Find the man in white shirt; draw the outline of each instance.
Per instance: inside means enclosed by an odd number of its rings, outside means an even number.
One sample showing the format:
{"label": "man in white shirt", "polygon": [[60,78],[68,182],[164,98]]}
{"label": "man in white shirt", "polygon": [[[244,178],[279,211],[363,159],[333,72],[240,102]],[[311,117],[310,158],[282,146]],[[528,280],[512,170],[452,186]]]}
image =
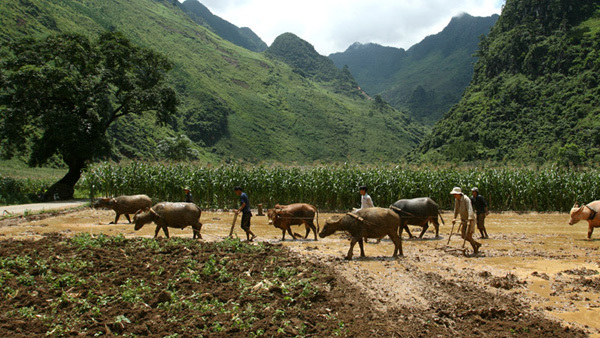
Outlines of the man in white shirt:
{"label": "man in white shirt", "polygon": [[[375,207],[374,206],[373,202],[370,196],[367,194],[368,188],[365,184],[359,188],[359,191],[361,195],[361,208],[359,209],[354,209],[354,213],[362,209],[371,208]],[[377,239],[376,243],[380,243],[380,242],[383,237]],[[366,244],[368,242],[366,236],[364,240]]]}
{"label": "man in white shirt", "polygon": [[367,186],[361,186],[359,189],[361,196],[361,208],[356,211],[363,209],[369,208],[373,208],[374,206],[373,202],[370,196],[367,194],[368,188]]}
{"label": "man in white shirt", "polygon": [[455,199],[454,215],[453,224],[457,222],[457,216],[461,216],[461,224],[460,229],[462,238],[469,242],[472,246],[475,254],[477,254],[482,244],[474,240],[472,236],[475,229],[475,215],[472,207],[470,198],[465,196],[462,192],[460,187],[455,187],[450,193]]}

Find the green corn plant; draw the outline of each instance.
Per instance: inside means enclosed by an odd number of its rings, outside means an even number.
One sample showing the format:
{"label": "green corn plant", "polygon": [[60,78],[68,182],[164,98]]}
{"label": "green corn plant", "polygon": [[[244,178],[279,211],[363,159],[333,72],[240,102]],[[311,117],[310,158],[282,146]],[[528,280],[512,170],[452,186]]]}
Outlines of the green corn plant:
{"label": "green corn plant", "polygon": [[96,196],[112,196],[126,194],[146,193],[157,201],[180,201],[184,199],[182,187],[189,186],[196,202],[203,208],[231,208],[238,205],[238,198],[233,192],[233,187],[240,184],[248,194],[254,207],[260,202],[265,207],[273,207],[276,203],[285,204],[300,202],[310,203],[323,210],[348,210],[359,205],[358,186],[365,184],[370,187],[370,194],[377,206],[386,207],[400,198],[431,197],[444,209],[451,209],[454,202],[448,192],[455,186],[460,186],[468,195],[472,186],[477,186],[488,201],[492,210],[537,211],[568,211],[575,201],[587,202],[600,198],[600,170],[573,171],[554,167],[542,169],[499,167],[501,168],[418,168],[406,166],[372,167],[360,167],[356,165],[282,166],[268,166],[246,167],[239,165],[203,166],[192,163],[154,163],[135,162],[121,165],[102,163],[95,165],[85,172],[81,184]]}

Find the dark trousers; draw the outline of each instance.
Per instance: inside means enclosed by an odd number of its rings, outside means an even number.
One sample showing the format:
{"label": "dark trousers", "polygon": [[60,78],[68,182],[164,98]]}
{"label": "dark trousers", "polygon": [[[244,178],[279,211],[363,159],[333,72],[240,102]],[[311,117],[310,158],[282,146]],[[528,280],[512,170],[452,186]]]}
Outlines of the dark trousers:
{"label": "dark trousers", "polygon": [[241,228],[245,231],[249,231],[250,229],[251,224],[250,223],[252,215],[251,212],[243,212],[242,215],[241,224]]}

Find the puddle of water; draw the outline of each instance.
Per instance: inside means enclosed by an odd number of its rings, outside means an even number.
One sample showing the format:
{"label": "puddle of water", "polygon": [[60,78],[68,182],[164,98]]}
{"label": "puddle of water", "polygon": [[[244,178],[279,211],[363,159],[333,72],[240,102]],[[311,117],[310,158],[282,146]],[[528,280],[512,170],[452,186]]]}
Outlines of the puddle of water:
{"label": "puddle of water", "polygon": [[[583,308],[576,312],[558,313],[553,315],[564,320],[568,322],[575,322],[584,323],[590,327],[600,331],[600,321],[598,320],[600,317],[600,308]],[[591,337],[600,337],[600,334],[596,334]]]}

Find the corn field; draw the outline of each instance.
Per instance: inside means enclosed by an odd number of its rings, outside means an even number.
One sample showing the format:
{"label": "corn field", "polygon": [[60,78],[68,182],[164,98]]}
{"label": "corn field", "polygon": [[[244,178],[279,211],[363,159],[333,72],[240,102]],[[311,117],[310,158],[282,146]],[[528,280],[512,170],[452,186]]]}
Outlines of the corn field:
{"label": "corn field", "polygon": [[193,194],[195,202],[203,208],[233,208],[239,206],[239,198],[234,194],[233,187],[239,184],[249,196],[253,208],[260,202],[266,209],[278,203],[283,204],[302,202],[313,204],[322,210],[346,210],[360,206],[358,187],[366,184],[376,206],[387,207],[398,199],[428,196],[437,202],[442,209],[451,209],[454,202],[450,192],[454,186],[460,186],[469,196],[471,187],[477,186],[493,211],[569,211],[575,201],[586,203],[600,198],[600,170],[586,170],[574,171],[560,168],[532,169],[503,168],[499,169],[465,169],[443,168],[438,169],[393,167],[385,168],[369,168],[352,165],[300,167],[245,167],[237,165],[201,166],[190,164],[153,164],[137,162],[125,165],[99,164],[85,172],[79,188],[90,190],[90,198],[145,193],[157,201],[184,201],[183,187],[189,187]]}

